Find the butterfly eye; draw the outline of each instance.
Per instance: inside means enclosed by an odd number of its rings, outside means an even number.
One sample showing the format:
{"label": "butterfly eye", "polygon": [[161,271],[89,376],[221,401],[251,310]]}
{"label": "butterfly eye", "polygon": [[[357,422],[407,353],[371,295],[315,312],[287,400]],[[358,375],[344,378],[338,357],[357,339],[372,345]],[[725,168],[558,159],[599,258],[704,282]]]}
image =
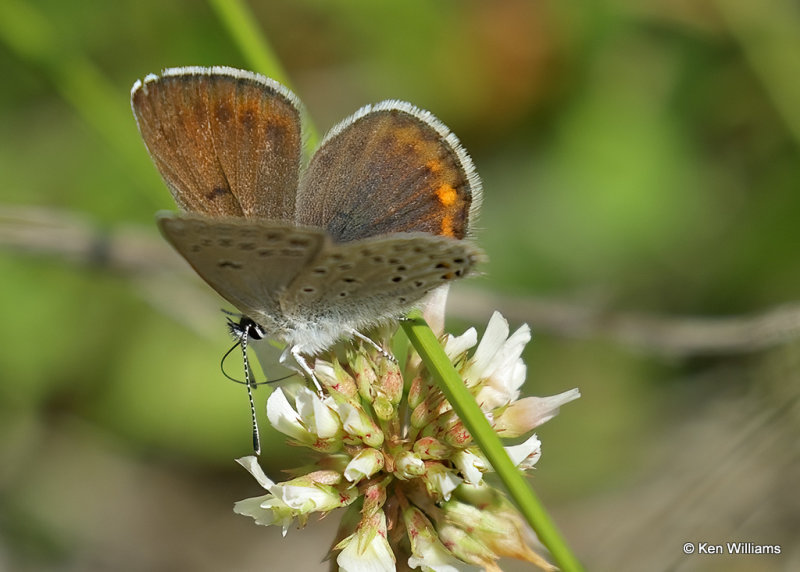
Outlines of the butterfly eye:
{"label": "butterfly eye", "polygon": [[260,340],[264,338],[266,334],[264,330],[261,326],[251,320],[247,328],[247,334],[252,338],[256,340]]}

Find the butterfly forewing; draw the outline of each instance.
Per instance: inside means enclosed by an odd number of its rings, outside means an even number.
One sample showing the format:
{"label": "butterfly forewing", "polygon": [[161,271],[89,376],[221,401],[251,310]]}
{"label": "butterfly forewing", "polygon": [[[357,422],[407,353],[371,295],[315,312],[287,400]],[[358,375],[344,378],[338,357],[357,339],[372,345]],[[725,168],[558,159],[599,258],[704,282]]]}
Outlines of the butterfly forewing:
{"label": "butterfly forewing", "polygon": [[175,68],[136,84],[132,92],[132,105],[142,137],[155,163],[168,185],[178,205],[186,211],[214,216],[241,216],[293,221],[302,143],[299,106],[295,96],[278,83],[258,75],[229,68]]}
{"label": "butterfly forewing", "polygon": [[397,317],[411,308],[426,294],[437,287],[470,273],[475,265],[483,256],[480,250],[469,242],[420,233],[394,235],[330,245],[319,252],[318,256],[299,274],[280,299],[286,314],[322,318],[339,318],[344,323],[374,323],[389,317]]}
{"label": "butterfly forewing", "polygon": [[324,227],[337,242],[399,232],[424,232],[461,239],[466,236],[480,201],[480,184],[471,161],[449,130],[429,113],[421,111],[406,103],[390,101],[364,108],[332,130],[312,158],[300,182],[296,213],[298,224]]}
{"label": "butterfly forewing", "polygon": [[198,274],[224,298],[246,315],[265,327],[273,329],[283,316],[279,296],[322,250],[327,239],[324,232],[280,222],[252,221],[237,219],[210,219],[205,217],[162,212],[157,219],[161,231],[174,248],[185,258]]}

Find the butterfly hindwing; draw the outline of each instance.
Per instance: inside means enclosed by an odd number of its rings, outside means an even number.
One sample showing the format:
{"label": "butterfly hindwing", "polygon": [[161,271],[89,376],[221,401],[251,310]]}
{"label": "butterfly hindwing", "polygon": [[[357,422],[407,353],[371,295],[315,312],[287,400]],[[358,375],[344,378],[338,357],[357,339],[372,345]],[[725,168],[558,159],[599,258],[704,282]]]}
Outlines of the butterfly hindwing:
{"label": "butterfly hindwing", "polygon": [[203,216],[162,212],[157,218],[160,229],[166,238],[204,280],[222,296],[243,313],[265,327],[272,329],[282,321],[283,313],[279,296],[318,255],[328,240],[322,230],[298,227],[283,222],[251,221],[244,219],[212,219]]}
{"label": "butterfly hindwing", "polygon": [[483,256],[481,251],[469,242],[421,233],[399,234],[329,245],[320,251],[315,259],[299,274],[281,297],[281,303],[287,314],[307,316],[322,320],[338,319],[347,324],[366,324],[401,315],[411,308],[431,290],[471,273],[475,265]]}

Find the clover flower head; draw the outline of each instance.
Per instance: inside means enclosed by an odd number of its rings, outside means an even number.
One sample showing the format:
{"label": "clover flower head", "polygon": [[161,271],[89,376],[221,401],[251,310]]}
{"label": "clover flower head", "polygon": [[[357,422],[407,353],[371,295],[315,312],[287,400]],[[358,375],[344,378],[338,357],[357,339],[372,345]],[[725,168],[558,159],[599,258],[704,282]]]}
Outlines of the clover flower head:
{"label": "clover flower head", "polygon": [[[277,484],[267,477],[253,456],[238,459],[268,494],[237,502],[234,511],[252,517],[257,524],[281,526],[285,535],[293,523],[302,528],[313,513],[322,516],[337,508],[346,509],[338,537],[331,550],[341,570],[394,570],[396,561],[424,570],[449,571],[482,569],[499,570],[496,563],[500,557],[514,557],[547,569],[551,567],[534,549],[536,536],[503,494],[483,479],[492,468],[424,366],[414,354],[407,357],[405,371],[371,347],[362,344],[348,351],[345,359],[317,359],[313,370],[325,389],[324,397],[298,383],[277,388],[268,399],[267,412],[271,425],[286,436],[290,443],[313,450],[318,460],[301,475]],[[500,438],[528,438],[505,448],[513,461],[523,471],[530,470],[541,457],[541,443],[532,430],[556,415],[560,406],[581,396],[576,388],[552,397],[520,397],[527,370],[521,354],[531,335],[526,324],[511,334],[506,320],[495,312],[480,342],[474,328],[459,336],[444,335],[440,340],[446,353]]]}

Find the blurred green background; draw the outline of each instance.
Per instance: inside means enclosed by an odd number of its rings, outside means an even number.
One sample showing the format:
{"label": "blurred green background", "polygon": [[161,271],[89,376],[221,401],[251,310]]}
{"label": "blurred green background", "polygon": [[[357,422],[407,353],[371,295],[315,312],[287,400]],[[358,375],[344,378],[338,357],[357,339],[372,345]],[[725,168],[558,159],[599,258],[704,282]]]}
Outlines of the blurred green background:
{"label": "blurred green background", "polygon": [[[800,568],[800,495],[798,302],[800,292],[800,8],[789,0],[599,1],[399,2],[251,1],[252,25],[262,30],[321,133],[364,104],[395,97],[432,111],[460,137],[484,179],[485,199],[477,238],[490,257],[484,276],[453,288],[449,330],[482,329],[494,309],[502,309],[514,327],[528,320],[535,336],[527,351],[527,394],[548,395],[578,386],[583,397],[538,431],[544,452],[532,482],[579,557],[594,570],[787,570]],[[249,418],[244,390],[224,380],[217,363],[229,345],[219,299],[182,265],[156,234],[153,213],[175,207],[140,141],[128,102],[133,81],[166,67],[188,65],[254,67],[212,5],[202,2],[3,1],[0,5],[0,304],[0,570],[244,570],[317,569],[335,530],[335,516],[286,537],[231,513],[233,501],[261,494],[255,482],[231,460],[248,452]],[[781,556],[684,556],[683,542],[781,544]],[[276,433],[263,427],[268,473],[301,463]]]}

